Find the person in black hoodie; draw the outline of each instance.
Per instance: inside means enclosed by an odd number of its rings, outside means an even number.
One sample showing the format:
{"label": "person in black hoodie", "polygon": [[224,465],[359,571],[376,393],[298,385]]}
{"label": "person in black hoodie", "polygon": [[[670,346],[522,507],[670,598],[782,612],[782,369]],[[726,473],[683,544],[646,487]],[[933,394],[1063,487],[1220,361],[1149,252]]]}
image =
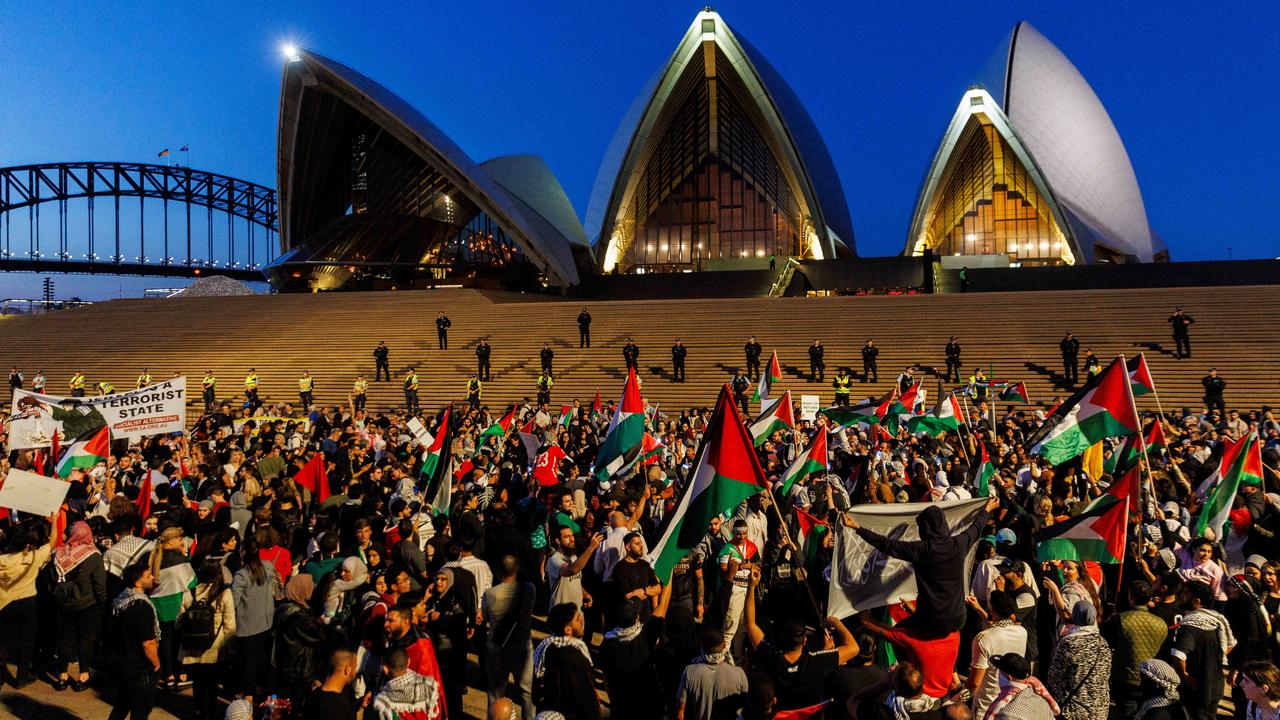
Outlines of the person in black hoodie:
{"label": "person in black hoodie", "polygon": [[852,529],[867,543],[885,554],[912,564],[918,590],[916,612],[900,625],[901,629],[924,638],[940,638],[962,629],[966,619],[965,599],[966,595],[965,557],[987,523],[990,512],[1000,505],[999,497],[992,497],[977,514],[971,526],[958,534],[952,535],[942,509],[931,504],[916,518],[920,539],[912,541],[894,540],[862,527],[848,514],[841,515],[843,524]]}

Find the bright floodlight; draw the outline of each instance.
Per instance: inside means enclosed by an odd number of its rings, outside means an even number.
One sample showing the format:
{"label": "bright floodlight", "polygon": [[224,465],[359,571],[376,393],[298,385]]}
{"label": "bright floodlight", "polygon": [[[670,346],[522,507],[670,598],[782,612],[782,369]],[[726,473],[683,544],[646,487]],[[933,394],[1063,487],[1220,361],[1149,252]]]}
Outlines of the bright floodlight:
{"label": "bright floodlight", "polygon": [[301,59],[298,47],[292,43],[286,43],[281,46],[281,53],[288,62],[295,62]]}

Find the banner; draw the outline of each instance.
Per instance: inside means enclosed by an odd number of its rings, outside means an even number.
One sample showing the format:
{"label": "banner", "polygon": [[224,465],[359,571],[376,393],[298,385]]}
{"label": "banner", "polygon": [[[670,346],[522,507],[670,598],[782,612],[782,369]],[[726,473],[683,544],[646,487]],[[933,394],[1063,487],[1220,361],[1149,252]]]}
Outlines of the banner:
{"label": "banner", "polygon": [[[858,612],[916,598],[917,590],[914,573],[910,563],[890,557],[872,547],[852,530],[837,522],[833,528],[835,539],[828,599],[828,615],[845,618]],[[919,533],[915,518],[928,506],[935,505],[942,509],[953,534],[969,527],[988,498],[975,499],[927,503],[871,504],[854,506],[851,511],[854,518],[863,527],[890,538],[906,541],[919,540]],[[967,556],[964,578],[970,578],[976,543]]]}
{"label": "banner", "polygon": [[50,447],[54,431],[58,433],[64,447],[76,438],[106,426],[110,427],[112,439],[136,439],[149,435],[179,432],[185,430],[186,412],[186,377],[178,377],[138,389],[102,396],[68,397],[39,394],[19,389],[14,389],[9,430],[8,450]]}
{"label": "banner", "polygon": [[800,395],[800,406],[801,407],[799,419],[801,420],[814,421],[820,408],[820,396],[814,395]]}
{"label": "banner", "polygon": [[43,476],[17,469],[10,469],[0,490],[0,508],[8,508],[45,517],[49,516],[61,506],[71,484],[63,480]]}

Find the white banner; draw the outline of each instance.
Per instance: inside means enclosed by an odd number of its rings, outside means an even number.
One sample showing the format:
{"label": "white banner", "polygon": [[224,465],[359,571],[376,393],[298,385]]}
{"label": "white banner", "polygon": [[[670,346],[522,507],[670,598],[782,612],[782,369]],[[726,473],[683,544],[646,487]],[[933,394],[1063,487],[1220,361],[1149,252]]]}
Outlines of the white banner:
{"label": "white banner", "polygon": [[[890,557],[872,547],[852,530],[837,522],[828,599],[828,615],[845,618],[858,612],[916,598],[917,593],[915,576],[910,563]],[[919,531],[915,518],[927,507],[934,504],[943,510],[952,534],[969,527],[988,499],[980,498],[933,503],[868,504],[855,506],[851,511],[855,520],[864,527],[886,537],[906,541],[919,540]],[[970,577],[976,542],[966,558],[965,577]]]}
{"label": "white banner", "polygon": [[43,517],[47,517],[60,507],[70,487],[70,482],[48,477],[17,469],[10,469],[0,491],[0,507],[31,513]]}
{"label": "white banner", "polygon": [[8,450],[50,447],[54,433],[58,432],[63,448],[78,437],[99,429],[105,425],[110,427],[112,439],[136,439],[149,435],[179,432],[185,430],[186,396],[186,378],[179,377],[133,390],[102,396],[69,397],[38,394],[23,390],[15,390],[11,407],[12,418],[9,425]]}
{"label": "white banner", "polygon": [[814,395],[800,395],[800,415],[798,419],[809,421],[814,421],[820,408],[820,396]]}

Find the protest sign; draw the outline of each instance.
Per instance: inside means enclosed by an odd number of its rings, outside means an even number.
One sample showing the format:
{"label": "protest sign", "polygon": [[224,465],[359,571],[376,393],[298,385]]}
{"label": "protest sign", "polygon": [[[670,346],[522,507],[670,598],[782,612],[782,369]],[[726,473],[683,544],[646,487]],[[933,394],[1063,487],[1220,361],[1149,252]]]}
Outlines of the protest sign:
{"label": "protest sign", "polygon": [[110,427],[111,439],[137,439],[145,436],[183,431],[185,427],[186,378],[180,377],[132,390],[103,396],[71,397],[39,394],[19,389],[14,389],[11,410],[8,450],[50,447],[54,432],[59,434],[63,445],[106,426]]}

